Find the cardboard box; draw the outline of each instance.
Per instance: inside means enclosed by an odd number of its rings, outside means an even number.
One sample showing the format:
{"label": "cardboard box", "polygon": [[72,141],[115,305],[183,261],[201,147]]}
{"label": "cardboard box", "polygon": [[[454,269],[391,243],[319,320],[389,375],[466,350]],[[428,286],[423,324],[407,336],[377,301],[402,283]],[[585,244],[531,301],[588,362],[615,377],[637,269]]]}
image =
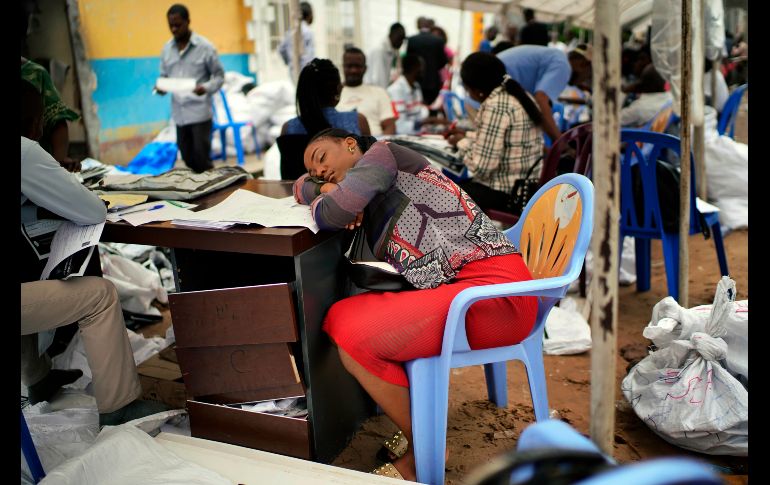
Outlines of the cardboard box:
{"label": "cardboard box", "polygon": [[[136,367],[142,387],[142,399],[159,401],[173,408],[177,409],[186,407],[187,396],[180,368],[177,363],[165,359],[160,355],[155,355]],[[165,355],[175,355],[172,348],[164,349]]]}

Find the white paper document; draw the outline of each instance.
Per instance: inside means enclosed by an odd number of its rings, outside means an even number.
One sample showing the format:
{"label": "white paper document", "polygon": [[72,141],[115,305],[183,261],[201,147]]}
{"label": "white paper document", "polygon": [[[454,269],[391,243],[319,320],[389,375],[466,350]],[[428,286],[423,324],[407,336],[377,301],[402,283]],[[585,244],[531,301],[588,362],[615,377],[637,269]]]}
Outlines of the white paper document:
{"label": "white paper document", "polygon": [[[183,219],[195,213],[188,209],[196,207],[196,205],[174,201],[173,203],[166,201],[152,201],[145,203],[130,207],[123,211],[119,211],[116,215],[119,219],[123,219],[131,225],[136,226],[152,222],[167,221],[175,219]],[[184,204],[184,208],[179,206]]]}
{"label": "white paper document", "polygon": [[179,78],[159,77],[156,82],[155,87],[159,90],[171,93],[191,93],[195,87],[197,81],[193,78]]}
{"label": "white paper document", "polygon": [[267,227],[305,227],[316,233],[320,230],[311,215],[309,206],[299,204],[295,202],[292,196],[279,199],[264,196],[247,190],[238,189],[222,202],[213,207],[194,213],[190,216],[173,220],[172,223],[176,225],[196,225],[195,221],[203,221],[225,223],[257,224]]}
{"label": "white paper document", "polygon": [[[48,278],[54,268],[68,257],[73,255],[83,249],[97,245],[101,236],[105,222],[99,224],[80,226],[71,222],[65,222],[60,226],[55,235],[51,244],[49,257],[40,279],[44,280]],[[70,273],[66,276],[78,276],[82,274],[85,264],[79,270],[80,274]],[[87,262],[89,258],[84,261]]]}

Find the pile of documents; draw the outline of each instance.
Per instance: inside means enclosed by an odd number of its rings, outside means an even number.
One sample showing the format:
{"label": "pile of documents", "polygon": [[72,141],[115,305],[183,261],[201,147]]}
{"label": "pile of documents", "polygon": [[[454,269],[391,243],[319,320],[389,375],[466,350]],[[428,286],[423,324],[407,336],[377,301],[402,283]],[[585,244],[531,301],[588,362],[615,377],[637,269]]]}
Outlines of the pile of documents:
{"label": "pile of documents", "polygon": [[309,207],[296,203],[292,196],[277,199],[261,195],[247,190],[239,189],[234,192],[222,202],[210,208],[197,212],[190,212],[185,216],[172,219],[172,224],[182,226],[222,229],[230,227],[236,224],[257,224],[267,227],[276,227],[295,226],[306,227],[315,233],[320,230],[312,218]]}

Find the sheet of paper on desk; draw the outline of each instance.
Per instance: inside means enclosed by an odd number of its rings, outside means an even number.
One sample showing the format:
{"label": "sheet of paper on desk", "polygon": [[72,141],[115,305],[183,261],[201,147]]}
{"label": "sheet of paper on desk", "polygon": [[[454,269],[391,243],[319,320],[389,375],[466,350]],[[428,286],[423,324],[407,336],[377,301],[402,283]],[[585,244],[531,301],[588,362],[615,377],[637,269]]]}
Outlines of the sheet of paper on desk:
{"label": "sheet of paper on desk", "polygon": [[181,221],[172,220],[172,224],[189,225],[189,221],[208,221],[250,224],[257,224],[267,227],[306,227],[315,233],[320,230],[313,220],[308,206],[297,204],[291,197],[287,197],[279,199],[267,197],[247,190],[238,189],[227,198],[215,206],[205,210],[197,212]]}
{"label": "sheet of paper on desk", "polygon": [[68,221],[62,224],[57,231],[51,244],[50,253],[46,266],[45,266],[40,279],[43,280],[47,279],[54,268],[68,257],[83,249],[98,244],[100,238],[104,227],[104,222],[92,225],[80,226]]}
{"label": "sheet of paper on desk", "polygon": [[99,198],[109,203],[108,207],[108,211],[115,211],[140,204],[146,201],[148,197],[146,194],[100,194]]}
{"label": "sheet of paper on desk", "polygon": [[191,93],[195,87],[197,81],[193,78],[179,78],[159,77],[156,81],[155,87],[160,90],[170,93]]}
{"label": "sheet of paper on desk", "polygon": [[[137,226],[152,222],[169,221],[175,219],[183,219],[195,213],[188,209],[197,205],[189,204],[184,204],[190,208],[185,208],[177,206],[177,202],[171,203],[167,201],[151,201],[144,204],[138,205],[127,209],[124,214],[118,213],[117,216],[132,225]],[[160,205],[164,206],[159,209],[152,209]]]}

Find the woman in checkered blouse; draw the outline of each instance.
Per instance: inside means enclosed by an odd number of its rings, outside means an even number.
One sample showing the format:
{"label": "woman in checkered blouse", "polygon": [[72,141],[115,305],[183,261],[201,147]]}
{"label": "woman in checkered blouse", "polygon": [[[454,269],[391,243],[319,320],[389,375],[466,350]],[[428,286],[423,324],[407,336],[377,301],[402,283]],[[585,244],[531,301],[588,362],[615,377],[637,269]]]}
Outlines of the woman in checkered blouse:
{"label": "woman in checkered blouse", "polygon": [[471,98],[481,103],[475,122],[477,130],[465,132],[454,130],[448,135],[448,141],[459,148],[459,154],[473,176],[472,180],[459,184],[483,210],[493,209],[507,211],[514,183],[518,178],[525,178],[529,170],[543,154],[542,115],[532,97],[514,80],[507,75],[504,64],[493,54],[478,52],[468,56],[462,64],[460,74],[465,88]]}

